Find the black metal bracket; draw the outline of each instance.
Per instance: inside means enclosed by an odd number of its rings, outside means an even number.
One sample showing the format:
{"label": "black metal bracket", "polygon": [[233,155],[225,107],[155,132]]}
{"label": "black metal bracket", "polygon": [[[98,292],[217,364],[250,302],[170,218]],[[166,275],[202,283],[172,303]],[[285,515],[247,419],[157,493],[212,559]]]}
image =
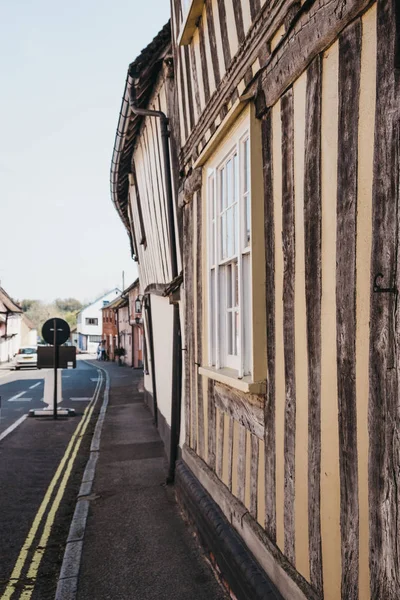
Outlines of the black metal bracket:
{"label": "black metal bracket", "polygon": [[375,293],[390,293],[397,294],[398,292],[397,288],[396,287],[386,288],[381,287],[379,283],[378,282],[379,279],[383,279],[383,275],[382,273],[378,273],[375,277],[374,279],[374,283],[373,290]]}

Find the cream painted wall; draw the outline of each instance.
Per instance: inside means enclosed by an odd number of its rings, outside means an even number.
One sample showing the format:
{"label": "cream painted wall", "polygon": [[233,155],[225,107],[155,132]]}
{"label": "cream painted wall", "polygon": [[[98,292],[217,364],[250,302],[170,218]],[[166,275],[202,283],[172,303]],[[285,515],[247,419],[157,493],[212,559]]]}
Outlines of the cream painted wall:
{"label": "cream painted wall", "polygon": [[153,324],[154,347],[155,359],[155,367],[157,394],[157,404],[159,410],[166,420],[169,425],[171,424],[171,397],[172,375],[172,353],[173,319],[173,308],[169,303],[168,298],[152,295],[151,301]]}

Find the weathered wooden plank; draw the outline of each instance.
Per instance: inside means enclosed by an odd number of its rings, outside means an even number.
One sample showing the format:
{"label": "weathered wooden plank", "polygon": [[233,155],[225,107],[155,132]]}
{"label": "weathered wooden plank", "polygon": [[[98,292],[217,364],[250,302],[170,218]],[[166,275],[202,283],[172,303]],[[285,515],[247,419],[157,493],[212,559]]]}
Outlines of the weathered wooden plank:
{"label": "weathered wooden plank", "polygon": [[190,130],[192,130],[195,122],[194,113],[194,108],[192,86],[192,81],[193,65],[190,64],[189,47],[185,45],[184,48],[185,70],[186,76],[186,80],[188,92],[188,102],[189,124]]}
{"label": "weathered wooden plank", "polygon": [[[174,62],[168,59],[167,64],[165,82],[165,89],[167,105],[167,112],[170,122],[170,142],[171,164],[171,170],[173,185],[176,215],[178,228],[178,238],[179,242],[178,251],[183,252],[183,214],[181,209],[178,205],[179,171],[179,160],[178,153],[181,147],[180,134],[180,122],[179,111],[178,92],[173,69],[173,64],[176,64],[177,48],[173,49]],[[161,111],[161,103],[159,98],[158,104]]]}
{"label": "weathered wooden plank", "polygon": [[204,31],[203,16],[199,21],[198,27],[199,31],[199,45],[201,61],[202,78],[204,91],[205,101],[206,105],[208,103],[210,96],[210,88],[208,70],[208,66],[205,47],[205,38]]}
{"label": "weathered wooden plank", "polygon": [[230,418],[229,421],[228,444],[228,487],[231,492],[232,490],[232,483],[233,463],[233,438],[234,426],[234,422],[233,418]]}
{"label": "weathered wooden plank", "polygon": [[304,212],[305,258],[307,345],[308,349],[309,429],[308,452],[309,456],[308,475],[310,575],[312,585],[322,596],[323,590],[320,509],[321,422],[321,163],[321,96],[322,74],[322,58],[319,54],[312,62],[307,73],[305,152],[304,181]]}
{"label": "weathered wooden plank", "polygon": [[191,396],[190,375],[190,366],[189,343],[188,336],[190,315],[188,299],[188,277],[190,277],[189,272],[188,247],[190,238],[189,233],[189,218],[190,204],[183,209],[183,242],[184,240],[183,253],[184,281],[185,297],[184,313],[185,333],[184,363],[185,381],[184,408],[185,406],[185,443],[190,446],[191,403],[190,400]]}
{"label": "weathered wooden plank", "polygon": [[239,435],[238,450],[237,485],[237,497],[243,504],[245,500],[245,491],[246,469],[246,431],[245,427],[239,424]]}
{"label": "weathered wooden plank", "polygon": [[199,87],[197,72],[197,68],[195,52],[194,44],[192,42],[190,45],[190,55],[192,71],[193,87],[193,91],[194,99],[196,107],[197,115],[200,116],[201,112],[201,107]]}
{"label": "weathered wooden plank", "polygon": [[179,32],[181,21],[182,23],[182,8],[180,0],[173,0],[174,11],[175,15],[176,31],[177,34]]}
{"label": "weathered wooden plank", "polygon": [[[214,21],[213,11],[212,4],[212,0],[205,0],[206,13],[207,19],[208,34],[210,46],[211,55],[213,71],[215,82],[217,88],[221,80],[220,73],[219,63],[218,56],[218,51],[216,41]],[[209,68],[208,64],[206,68]]]}
{"label": "weathered wooden plank", "polygon": [[214,381],[208,378],[208,392],[207,397],[208,403],[208,463],[211,469],[215,472],[216,464],[216,409],[214,397]]}
{"label": "weathered wooden plank", "polygon": [[184,181],[184,185],[179,194],[179,205],[182,206],[192,201],[194,193],[200,190],[202,185],[202,168],[197,168],[192,170],[191,174],[186,177]]}
{"label": "weathered wooden plank", "polygon": [[223,411],[217,411],[217,445],[216,468],[216,474],[222,481],[223,463],[224,438],[224,422],[225,420]]}
{"label": "weathered wooden plank", "polygon": [[271,115],[269,111],[262,120],[263,177],[264,181],[264,210],[265,220],[264,225],[266,277],[266,328],[267,350],[267,366],[268,376],[264,415],[265,471],[265,528],[272,541],[276,541],[276,468],[275,445],[275,340],[275,246],[274,223],[273,177],[272,148],[272,128]]}
{"label": "weathered wooden plank", "polygon": [[238,41],[239,47],[244,40],[245,35],[244,31],[244,27],[242,9],[241,0],[232,0],[234,16],[235,18],[235,22]]}
{"label": "weathered wooden plank", "polygon": [[152,185],[152,190],[155,206],[155,210],[157,217],[157,236],[160,240],[163,251],[161,255],[165,280],[167,283],[170,279],[171,268],[168,249],[169,245],[168,240],[168,235],[166,229],[167,220],[163,181],[163,172],[161,169],[161,156],[159,152],[158,123],[150,117],[146,131],[147,155],[148,153],[150,175],[154,181]]}
{"label": "weathered wooden plank", "polygon": [[139,243],[142,245],[146,245],[146,236],[144,224],[143,217],[141,202],[136,173],[135,163],[132,160],[132,174],[134,183],[135,195],[138,213],[139,218],[140,232],[140,239]]}
{"label": "weathered wooden plank", "polygon": [[259,443],[257,437],[251,434],[251,456],[250,479],[250,514],[257,520],[258,500],[258,475],[259,453]]}
{"label": "weathered wooden plank", "polygon": [[184,69],[183,58],[184,50],[181,46],[177,51],[178,59],[177,68],[179,72],[180,86],[180,110],[182,114],[182,119],[184,127],[184,137],[187,141],[189,132],[188,132],[187,109],[186,105],[185,88],[185,82]]}
{"label": "weathered wooden plank", "polygon": [[140,138],[141,153],[142,183],[145,188],[147,202],[145,204],[148,210],[146,228],[149,234],[149,249],[152,256],[154,272],[157,281],[166,282],[165,271],[165,266],[162,257],[162,251],[161,241],[158,232],[158,221],[156,212],[156,208],[153,190],[153,184],[150,172],[149,159],[145,133],[146,129],[146,125],[144,124]]}
{"label": "weathered wooden plank", "polygon": [[258,14],[260,10],[260,0],[250,0],[250,8],[251,20],[254,21]]}
{"label": "weathered wooden plank", "polygon": [[219,409],[225,412],[240,423],[252,433],[261,439],[264,439],[264,418],[263,403],[261,398],[253,394],[243,394],[238,390],[231,388],[219,383],[215,383],[215,401]]}
{"label": "weathered wooden plank", "polygon": [[318,0],[311,3],[304,3],[286,34],[285,38],[279,46],[266,67],[261,81],[261,85],[265,94],[267,107],[272,106],[283,93],[300,75],[317,55],[331,44],[342,30],[371,3],[371,0],[349,0],[344,3],[340,0]]}
{"label": "weathered wooden plank", "polygon": [[395,0],[394,5],[395,29],[395,43],[394,54],[395,52],[394,61],[394,65],[395,69],[400,69],[400,2]]}
{"label": "weathered wooden plank", "polygon": [[294,124],[293,89],[291,89],[281,98],[282,142],[282,242],[284,266],[283,291],[283,326],[285,373],[285,422],[284,445],[284,526],[285,532],[284,541],[285,555],[295,565],[295,512],[294,508],[295,490],[295,443],[296,421],[296,391],[295,368],[295,317],[294,313],[295,305],[294,289],[295,275],[295,209],[294,186]]}
{"label": "weathered wooden plank", "polygon": [[340,520],[341,538],[342,576],[341,586],[343,599],[358,599],[359,514],[358,507],[357,409],[356,402],[356,255],[358,152],[358,121],[360,86],[362,26],[359,18],[343,32],[339,39],[339,76],[338,80],[339,108],[338,135],[337,200],[336,286],[337,364],[339,427],[340,488],[341,502]]}
{"label": "weathered wooden plank", "polygon": [[231,56],[227,26],[226,15],[225,0],[217,0],[219,15],[220,27],[222,43],[224,59],[225,67],[225,71],[227,70],[231,61]]}
{"label": "weathered wooden plank", "polygon": [[[258,56],[260,63],[260,67],[263,68],[266,64],[271,54],[270,42],[264,42],[261,46],[259,51]],[[265,105],[265,101],[264,99],[264,103]]]}
{"label": "weathered wooden plank", "polygon": [[377,4],[377,64],[373,193],[370,318],[369,403],[369,513],[371,598],[383,598],[393,600],[399,596],[400,582],[399,542],[400,534],[399,506],[400,502],[400,462],[399,355],[399,335],[400,328],[397,293],[373,293],[373,283],[377,273],[382,273],[381,286],[387,288],[395,286],[400,290],[399,247],[399,101],[399,73],[393,68],[396,44],[395,17],[394,13],[395,3],[379,0]]}
{"label": "weathered wooden plank", "polygon": [[196,291],[196,335],[197,339],[196,350],[196,365],[197,387],[198,426],[198,448],[200,456],[204,458],[205,452],[204,412],[203,391],[203,377],[198,372],[198,368],[202,363],[202,355],[203,315],[203,286],[201,285],[202,279],[202,262],[203,258],[202,247],[202,213],[201,190],[196,193],[196,222],[197,226],[196,249],[196,279],[198,283]]}

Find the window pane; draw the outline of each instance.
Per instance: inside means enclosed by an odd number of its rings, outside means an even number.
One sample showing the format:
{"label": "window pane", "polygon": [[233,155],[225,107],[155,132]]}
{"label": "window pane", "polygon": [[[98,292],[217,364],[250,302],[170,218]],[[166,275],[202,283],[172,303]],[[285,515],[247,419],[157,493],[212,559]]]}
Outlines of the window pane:
{"label": "window pane", "polygon": [[233,355],[238,355],[239,343],[239,313],[240,312],[236,311],[233,313],[234,317],[234,341],[233,339],[234,345]]}
{"label": "window pane", "polygon": [[234,306],[237,307],[239,306],[239,282],[238,265],[236,261],[233,265],[234,275]]}
{"label": "window pane", "polygon": [[227,199],[226,206],[230,206],[233,202],[233,184],[232,186],[233,181],[232,176],[233,178],[232,159],[231,159],[227,162],[226,167],[226,189]]}
{"label": "window pane", "polygon": [[227,214],[226,212],[222,214],[221,219],[221,259],[225,259],[227,256],[227,243],[226,236],[227,238],[226,226],[226,222]]}
{"label": "window pane", "polygon": [[221,169],[220,174],[220,201],[219,205],[218,210],[221,211],[225,208],[226,204],[226,198],[224,180],[225,169]]}
{"label": "window pane", "polygon": [[211,346],[210,361],[212,365],[215,365],[216,340],[215,321],[215,269],[211,269],[210,294],[210,330]]}
{"label": "window pane", "polygon": [[212,224],[211,228],[210,251],[210,264],[215,266],[215,221],[213,221]]}
{"label": "window pane", "polygon": [[243,170],[244,168],[243,177],[243,188],[245,194],[249,189],[249,176],[250,170],[249,143],[249,139],[246,139],[243,144]]}
{"label": "window pane", "polygon": [[233,158],[233,178],[234,194],[233,201],[235,202],[237,201],[239,197],[238,188],[237,165],[237,154],[235,154]]}
{"label": "window pane", "polygon": [[227,210],[226,214],[227,222],[227,257],[231,257],[234,253],[235,234],[234,211],[236,207],[232,207]]}
{"label": "window pane", "polygon": [[251,279],[251,258],[249,253],[243,256],[242,266],[243,268],[243,279],[242,283],[243,287],[243,296],[244,302],[242,310],[242,328],[244,352],[243,362],[244,368],[244,375],[249,374],[251,369],[251,293],[250,285]]}
{"label": "window pane", "polygon": [[227,267],[227,282],[226,286],[227,300],[227,308],[232,308],[232,266],[230,263]]}
{"label": "window pane", "polygon": [[245,226],[245,247],[246,247],[250,244],[251,234],[251,225],[250,204],[250,197],[248,194],[245,198],[245,217],[246,221]]}
{"label": "window pane", "polygon": [[211,265],[215,264],[215,208],[214,185],[214,177],[209,177],[209,196],[210,218],[211,225],[210,232],[210,263]]}
{"label": "window pane", "polygon": [[232,313],[228,311],[227,316],[227,342],[228,342],[227,346],[227,350],[228,354],[232,355],[233,354],[232,335],[233,331],[232,330]]}
{"label": "window pane", "polygon": [[237,204],[233,207],[234,215],[234,243],[233,254],[237,255],[238,251],[238,237],[237,233],[238,225],[238,206]]}

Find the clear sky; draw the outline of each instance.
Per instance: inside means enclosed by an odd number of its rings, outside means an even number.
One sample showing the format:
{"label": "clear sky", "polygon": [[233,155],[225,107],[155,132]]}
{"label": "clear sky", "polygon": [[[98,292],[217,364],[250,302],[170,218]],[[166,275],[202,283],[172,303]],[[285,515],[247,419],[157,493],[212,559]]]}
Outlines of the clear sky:
{"label": "clear sky", "polygon": [[62,0],[0,0],[0,65],[1,81],[0,108],[0,279],[2,287],[14,298],[35,298],[49,301],[57,297],[75,297],[82,301],[93,299],[106,290],[120,285],[124,271],[126,286],[137,276],[136,264],[131,259],[128,235],[110,199],[109,184],[110,164],[118,118],[128,65],[153,38],[168,20],[170,9],[168,0]]}

